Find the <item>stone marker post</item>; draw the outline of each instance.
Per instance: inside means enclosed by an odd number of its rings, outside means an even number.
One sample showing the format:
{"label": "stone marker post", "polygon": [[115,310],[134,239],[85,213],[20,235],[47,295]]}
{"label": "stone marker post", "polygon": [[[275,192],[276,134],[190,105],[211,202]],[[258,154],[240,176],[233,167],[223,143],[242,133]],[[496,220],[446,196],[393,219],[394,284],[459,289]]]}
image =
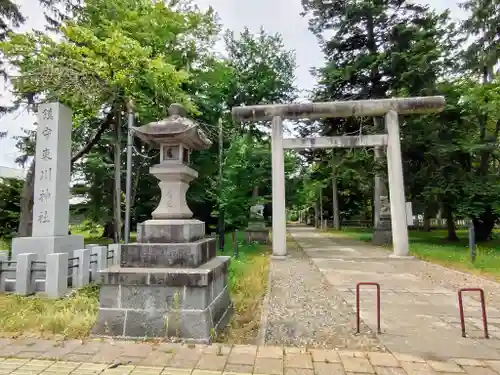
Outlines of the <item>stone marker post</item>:
{"label": "stone marker post", "polygon": [[35,176],[32,237],[13,238],[12,249],[13,258],[23,253],[35,253],[38,260],[45,260],[47,254],[58,253],[67,253],[71,255],[73,251],[84,247],[84,236],[68,235],[69,224],[70,172],[71,146],[72,114],[70,109],[59,103],[47,103],[39,105],[38,112],[38,124],[36,140]]}

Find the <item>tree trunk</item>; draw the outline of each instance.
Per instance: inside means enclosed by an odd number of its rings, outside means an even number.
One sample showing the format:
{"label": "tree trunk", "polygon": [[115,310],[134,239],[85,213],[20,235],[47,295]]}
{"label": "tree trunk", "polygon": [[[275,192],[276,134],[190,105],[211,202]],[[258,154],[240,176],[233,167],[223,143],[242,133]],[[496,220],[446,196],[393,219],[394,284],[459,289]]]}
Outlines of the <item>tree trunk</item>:
{"label": "tree trunk", "polygon": [[423,226],[423,231],[428,232],[432,231],[431,230],[431,224],[430,220],[431,218],[430,211],[429,207],[425,207],[424,211]]}
{"label": "tree trunk", "polygon": [[24,185],[21,193],[20,206],[20,218],[18,230],[18,236],[23,237],[27,237],[31,236],[32,232],[33,209],[33,205],[35,174],[35,160],[33,160],[28,171]]}
{"label": "tree trunk", "polygon": [[333,224],[333,228],[336,230],[340,230],[340,214],[338,196],[338,188],[336,176],[336,168],[334,164],[332,164],[332,204]]}
{"label": "tree trunk", "polygon": [[446,220],[447,230],[447,240],[452,242],[456,242],[460,240],[459,239],[456,233],[456,228],[451,208],[447,206],[444,207],[444,212]]}
{"label": "tree trunk", "polygon": [[482,242],[487,241],[491,239],[491,235],[496,221],[498,217],[492,213],[491,209],[488,208],[485,213],[484,213],[479,217],[473,219],[474,228],[475,232],[475,237],[477,242]]}
{"label": "tree trunk", "polygon": [[314,211],[314,224],[315,228],[318,228],[318,223],[319,217],[318,219],[319,214],[319,210],[318,208],[319,202],[317,201],[315,202]]}
{"label": "tree trunk", "polygon": [[114,221],[109,220],[104,224],[104,228],[102,238],[109,238],[113,239],[115,235],[115,226],[113,222]]}
{"label": "tree trunk", "polygon": [[114,196],[114,224],[115,222],[114,228],[115,232],[113,237],[116,243],[121,243],[121,150],[121,109],[116,111],[115,132],[114,159],[114,167],[115,171],[114,176],[115,181]]}

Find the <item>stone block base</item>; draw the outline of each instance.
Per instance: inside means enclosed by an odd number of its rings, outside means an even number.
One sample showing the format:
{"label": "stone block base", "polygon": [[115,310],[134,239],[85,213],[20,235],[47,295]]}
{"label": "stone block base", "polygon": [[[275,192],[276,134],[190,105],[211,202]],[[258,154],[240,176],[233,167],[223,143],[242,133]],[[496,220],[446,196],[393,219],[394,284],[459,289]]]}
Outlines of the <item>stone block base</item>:
{"label": "stone block base", "polygon": [[92,335],[120,338],[140,339],[151,337],[179,337],[188,342],[211,343],[213,334],[223,329],[230,319],[232,308],[227,283],[229,257],[217,257],[198,268],[171,269],[163,268],[124,268],[115,266],[100,272],[101,280],[100,303],[97,320],[92,331]]}
{"label": "stone block base", "polygon": [[267,244],[270,242],[269,235],[269,229],[265,228],[247,228],[245,231],[245,238],[247,243],[256,242],[262,244]]}
{"label": "stone block base", "polygon": [[372,243],[379,246],[392,244],[392,239],[391,220],[390,216],[386,217],[385,216],[380,218],[379,226],[374,229],[372,239]]}
{"label": "stone block base", "polygon": [[216,239],[212,238],[206,238],[194,242],[184,243],[139,243],[125,244],[121,245],[121,267],[132,267],[159,268],[163,267],[172,268],[184,267],[195,268],[205,263],[215,257],[216,253]]}
{"label": "stone block base", "polygon": [[149,220],[137,225],[137,242],[142,243],[185,243],[199,240],[205,237],[205,223],[201,221],[193,219],[173,219],[169,220]]}
{"label": "stone block base", "polygon": [[54,253],[69,253],[69,257],[72,257],[74,250],[84,249],[84,237],[79,235],[68,235],[66,236],[40,237],[24,237],[14,238],[12,242],[12,258],[15,259],[19,254],[26,253],[33,253],[37,254],[37,259],[41,261],[45,261],[47,255]]}

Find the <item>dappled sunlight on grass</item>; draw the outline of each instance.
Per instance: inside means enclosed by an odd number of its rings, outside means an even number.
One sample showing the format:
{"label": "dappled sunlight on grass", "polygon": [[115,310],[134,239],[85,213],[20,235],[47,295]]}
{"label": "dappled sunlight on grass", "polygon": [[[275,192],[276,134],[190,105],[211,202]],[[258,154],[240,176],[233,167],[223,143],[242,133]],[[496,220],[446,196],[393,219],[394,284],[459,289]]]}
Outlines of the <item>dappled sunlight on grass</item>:
{"label": "dappled sunlight on grass", "polygon": [[60,335],[70,338],[80,338],[88,336],[90,330],[95,321],[98,304],[98,286],[91,285],[81,289],[69,298],[54,300],[39,296],[22,297],[16,295],[0,294],[0,331],[5,334],[35,334],[45,336]]}

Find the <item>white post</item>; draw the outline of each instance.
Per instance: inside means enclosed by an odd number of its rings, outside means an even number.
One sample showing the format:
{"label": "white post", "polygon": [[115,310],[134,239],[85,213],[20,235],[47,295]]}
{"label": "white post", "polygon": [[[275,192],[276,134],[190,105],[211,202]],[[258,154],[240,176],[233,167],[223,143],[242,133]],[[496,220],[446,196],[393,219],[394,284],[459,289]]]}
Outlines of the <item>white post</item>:
{"label": "white post", "polygon": [[273,256],[278,257],[282,257],[287,255],[286,240],[286,228],[285,205],[285,187],[284,164],[283,135],[282,117],[278,116],[274,116],[272,120],[272,207],[272,240]]}
{"label": "white post", "polygon": [[96,260],[97,258],[97,271],[100,271],[106,268],[107,268],[107,247],[105,246],[99,246],[94,249],[97,255]]}
{"label": "white post", "polygon": [[408,229],[406,223],[406,203],[404,187],[403,170],[400,141],[400,137],[398,115],[395,111],[389,111],[386,115],[386,126],[389,140],[387,150],[388,178],[390,192],[390,201],[393,247],[393,256],[408,256],[409,251],[408,236]]}
{"label": "white post", "polygon": [[23,296],[30,295],[35,293],[35,281],[34,276],[32,270],[32,262],[36,261],[38,255],[34,253],[25,253],[23,254],[19,254],[17,258],[15,281],[15,293]]}
{"label": "white post", "polygon": [[65,295],[68,289],[68,275],[69,257],[67,253],[55,253],[53,254],[48,254],[46,260],[46,272],[45,291],[48,297],[53,298],[59,298]]}
{"label": "white post", "polygon": [[109,244],[108,247],[108,256],[113,256],[112,260],[111,265],[120,265],[121,257],[121,248],[120,244]]}
{"label": "white post", "polygon": [[2,253],[0,255],[0,292],[4,292],[5,290],[5,280],[7,276],[7,274],[5,271],[8,267],[9,266],[8,261],[8,254]]}
{"label": "white post", "polygon": [[91,249],[79,249],[75,251],[75,255],[78,259],[78,272],[76,277],[73,281],[73,288],[80,288],[88,284],[90,280],[90,257]]}

